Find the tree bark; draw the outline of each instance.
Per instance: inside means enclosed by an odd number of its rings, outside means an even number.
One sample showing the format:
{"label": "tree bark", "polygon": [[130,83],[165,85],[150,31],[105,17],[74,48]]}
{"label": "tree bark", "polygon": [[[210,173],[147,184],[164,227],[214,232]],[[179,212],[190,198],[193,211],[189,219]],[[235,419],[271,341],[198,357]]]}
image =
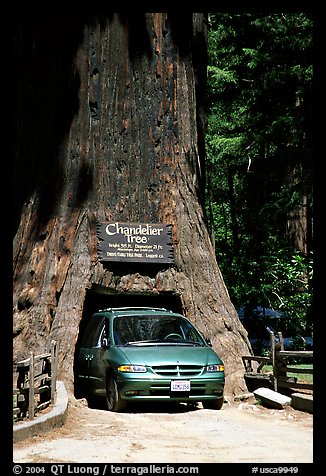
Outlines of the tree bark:
{"label": "tree bark", "polygon": [[[32,14],[18,18],[15,31],[16,87],[15,211],[14,266],[14,359],[25,358],[29,350],[42,353],[54,338],[60,347],[58,375],[72,392],[74,355],[83,317],[87,311],[85,303],[90,293],[109,303],[115,297],[143,296],[152,299],[161,296],[167,308],[176,296],[184,313],[212,342],[214,348],[225,362],[227,395],[246,391],[241,356],[250,352],[246,333],[231,302],[217,263],[206,225],[203,206],[204,160],[203,141],[205,124],[202,102],[197,105],[197,97],[202,98],[203,91],[200,83],[205,65],[200,63],[200,50],[205,42],[205,14],[199,14],[136,13],[126,14],[114,13],[106,16],[56,18],[52,16]],[[142,265],[135,263],[103,263],[98,260],[96,223],[109,220],[128,222],[172,224],[175,263],[171,265]]]}

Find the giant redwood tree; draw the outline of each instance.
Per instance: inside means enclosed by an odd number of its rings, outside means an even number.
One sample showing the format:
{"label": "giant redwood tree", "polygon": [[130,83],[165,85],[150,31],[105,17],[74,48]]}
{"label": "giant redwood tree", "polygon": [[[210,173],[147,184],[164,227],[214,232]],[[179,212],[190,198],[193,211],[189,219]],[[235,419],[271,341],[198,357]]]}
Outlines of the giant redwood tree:
{"label": "giant redwood tree", "polygon": [[[246,390],[241,356],[249,352],[247,337],[227,292],[208,233],[203,210],[205,113],[204,106],[206,68],[206,18],[202,13],[147,13],[86,15],[29,13],[16,16],[14,24],[14,100],[15,104],[14,181],[14,359],[25,358],[30,350],[39,353],[45,351],[53,338],[59,343],[59,375],[71,392],[73,388],[74,356],[79,334],[88,315],[95,309],[119,305],[157,305],[181,311],[197,325],[223,359],[226,367],[226,394],[231,395]],[[171,225],[174,263],[103,262],[99,259],[97,225],[107,221]]]}

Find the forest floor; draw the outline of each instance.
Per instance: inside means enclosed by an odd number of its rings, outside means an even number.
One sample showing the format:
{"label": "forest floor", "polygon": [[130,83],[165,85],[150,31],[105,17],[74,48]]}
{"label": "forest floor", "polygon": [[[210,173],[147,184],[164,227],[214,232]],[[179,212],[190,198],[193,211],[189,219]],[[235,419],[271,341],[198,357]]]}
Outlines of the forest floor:
{"label": "forest floor", "polygon": [[113,413],[103,409],[90,409],[83,399],[70,401],[65,426],[16,443],[13,447],[13,458],[15,463],[181,463],[292,463],[313,463],[313,418],[311,414],[287,407],[283,410],[273,410],[257,405],[254,398],[245,402],[225,403],[220,411],[204,409],[201,404],[190,406],[183,404],[140,404],[128,407],[124,413]]}

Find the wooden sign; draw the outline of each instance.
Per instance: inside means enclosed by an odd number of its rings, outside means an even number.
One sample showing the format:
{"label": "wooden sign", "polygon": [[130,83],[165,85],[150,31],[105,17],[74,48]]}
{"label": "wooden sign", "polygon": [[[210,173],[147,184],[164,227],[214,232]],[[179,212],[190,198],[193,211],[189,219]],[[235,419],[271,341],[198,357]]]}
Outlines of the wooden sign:
{"label": "wooden sign", "polygon": [[172,237],[172,225],[156,224],[128,223],[112,221],[114,222],[101,222],[97,224],[98,247],[99,257],[100,261],[136,262],[157,263],[174,263]]}

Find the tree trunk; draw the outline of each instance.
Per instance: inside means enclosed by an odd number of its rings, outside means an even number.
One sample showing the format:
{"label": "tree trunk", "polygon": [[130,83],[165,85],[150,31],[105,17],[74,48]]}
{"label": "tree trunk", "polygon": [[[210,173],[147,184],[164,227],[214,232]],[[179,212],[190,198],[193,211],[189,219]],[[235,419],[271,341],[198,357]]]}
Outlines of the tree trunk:
{"label": "tree trunk", "polygon": [[[92,311],[104,306],[157,303],[182,311],[208,337],[224,361],[226,369],[226,395],[246,391],[241,356],[249,353],[247,337],[231,302],[217,263],[206,225],[203,209],[203,105],[195,103],[203,93],[202,80],[206,65],[199,62],[206,35],[205,14],[133,13],[129,14],[114,13],[106,16],[80,18],[30,14],[17,18],[15,37],[16,119],[15,180],[14,299],[14,359],[26,358],[28,351],[43,352],[53,338],[58,341],[59,363],[58,375],[72,392],[74,355],[82,323]],[[125,222],[160,223],[172,225],[174,265],[100,262],[97,247],[97,223],[111,220]]]}

